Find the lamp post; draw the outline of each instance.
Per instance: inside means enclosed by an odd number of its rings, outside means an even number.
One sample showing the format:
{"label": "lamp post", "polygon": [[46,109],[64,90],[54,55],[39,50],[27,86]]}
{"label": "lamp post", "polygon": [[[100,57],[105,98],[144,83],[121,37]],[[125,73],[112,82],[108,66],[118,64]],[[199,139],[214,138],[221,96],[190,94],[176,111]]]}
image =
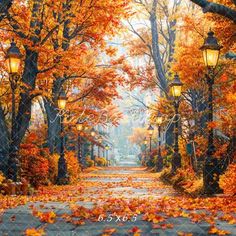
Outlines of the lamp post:
{"label": "lamp post", "polygon": [[[208,32],[208,36],[205,40],[203,45],[200,49],[203,53],[203,59],[208,71],[207,77],[208,91],[208,122],[213,122],[213,88],[215,75],[214,70],[218,63],[221,48],[223,47],[219,44],[217,39],[212,31]],[[222,192],[219,186],[218,179],[219,177],[218,160],[213,156],[215,152],[214,139],[214,129],[210,127],[208,135],[208,147],[206,152],[207,156],[205,159],[203,174],[204,190],[206,194],[218,193]]]}
{"label": "lamp post", "polygon": [[150,141],[150,153],[151,155],[152,145],[152,136],[154,132],[154,129],[151,124],[150,124],[147,130],[148,130],[148,133]]}
{"label": "lamp post", "polygon": [[18,74],[20,66],[22,56],[19,49],[16,45],[16,43],[12,39],[11,45],[7,51],[6,57],[6,61],[9,74],[9,79],[11,88],[12,98],[12,115],[11,140],[9,154],[8,165],[7,174],[8,178],[14,181],[15,182],[19,181],[20,161],[19,163],[18,154],[18,147],[14,144],[16,143],[15,141],[17,137],[16,116],[16,109],[15,92],[19,78],[20,78]]}
{"label": "lamp post", "polygon": [[81,149],[81,133],[84,127],[83,126],[83,122],[82,124],[79,120],[76,125],[76,128],[78,132],[78,161],[80,164],[80,161],[83,166],[83,162],[82,164],[83,161]]}
{"label": "lamp post", "polygon": [[147,165],[150,166],[151,164],[151,158],[152,144],[152,136],[154,132],[154,129],[151,124],[150,124],[147,130],[148,132],[149,137],[150,141],[149,140],[150,144],[149,150],[150,154],[149,157],[149,161],[147,161]]}
{"label": "lamp post", "polygon": [[61,185],[68,184],[68,177],[66,159],[65,161],[64,144],[65,140],[63,132],[64,132],[64,117],[63,110],[65,109],[67,101],[67,98],[64,90],[63,89],[58,97],[58,107],[61,112],[60,119],[61,130],[60,131],[60,157],[58,163],[58,169],[57,184]]}
{"label": "lamp post", "polygon": [[98,157],[100,157],[100,146],[101,145],[103,140],[101,135],[100,137],[99,135],[98,142],[99,142],[98,149]]}
{"label": "lamp post", "polygon": [[107,167],[108,165],[108,160],[109,162],[108,157],[108,152],[110,148],[106,143],[105,149],[106,151],[106,155]]}
{"label": "lamp post", "polygon": [[145,160],[146,162],[147,154],[147,147],[148,141],[145,137],[144,141],[145,149]]}
{"label": "lamp post", "polygon": [[163,121],[163,118],[161,113],[159,111],[156,119],[156,122],[158,126],[158,158],[156,164],[156,171],[159,172],[163,169],[163,159],[161,153],[161,125]]}
{"label": "lamp post", "polygon": [[[94,152],[94,145],[92,141],[91,143],[91,160],[93,160],[95,164]],[[96,133],[94,129],[95,128],[92,128],[91,133],[90,133],[93,138],[95,137]]]}
{"label": "lamp post", "polygon": [[180,95],[181,97],[183,83],[180,80],[179,76],[176,74],[173,81],[172,81],[170,85],[171,93],[174,99],[173,103],[174,103],[175,114],[175,118],[174,120],[175,124],[174,133],[174,153],[172,159],[172,173],[175,173],[177,169],[181,167],[181,156],[179,152],[178,137],[179,139],[179,118],[178,113],[179,113]]}

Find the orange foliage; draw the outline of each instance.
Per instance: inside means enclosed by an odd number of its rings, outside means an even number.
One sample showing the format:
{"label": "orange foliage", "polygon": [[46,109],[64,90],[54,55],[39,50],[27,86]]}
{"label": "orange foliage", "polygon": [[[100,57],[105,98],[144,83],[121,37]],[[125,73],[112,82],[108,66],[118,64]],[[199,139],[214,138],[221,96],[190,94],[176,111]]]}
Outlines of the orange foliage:
{"label": "orange foliage", "polygon": [[69,176],[69,180],[70,184],[74,184],[77,183],[77,182],[79,178],[79,174],[81,171],[81,170],[80,166],[78,162],[78,158],[76,156],[74,152],[70,151],[69,153],[69,151],[65,153],[65,157],[67,165],[67,168]]}
{"label": "orange foliage", "polygon": [[215,225],[211,226],[208,232],[210,234],[216,234],[220,236],[225,235],[227,235],[232,234],[230,232],[225,230],[219,229],[215,226],[213,226]]}
{"label": "orange foliage", "polygon": [[130,142],[138,145],[142,145],[147,133],[147,132],[146,128],[142,128],[138,127],[139,128],[135,128],[133,129],[133,133],[130,137],[129,135],[129,140]]}
{"label": "orange foliage", "polygon": [[224,193],[235,195],[236,193],[236,164],[234,163],[232,164],[230,164],[226,172],[221,176],[220,177],[220,182],[219,180],[220,186],[224,191]]}
{"label": "orange foliage", "polygon": [[[20,154],[21,158],[22,172],[23,177],[27,179],[33,186],[38,187],[38,186],[43,184],[47,184],[48,179],[49,167],[49,162],[47,158],[49,154],[47,149],[42,148],[34,143],[30,143],[27,138],[25,142],[29,142],[21,145]],[[29,135],[29,139],[33,136]]]}
{"label": "orange foliage", "polygon": [[26,230],[24,234],[26,236],[41,236],[45,235],[45,231],[42,229],[29,228],[27,229]]}
{"label": "orange foliage", "polygon": [[39,218],[41,222],[52,223],[56,222],[55,221],[56,215],[53,211],[47,212],[41,212],[37,210],[34,208],[32,212],[32,215]]}

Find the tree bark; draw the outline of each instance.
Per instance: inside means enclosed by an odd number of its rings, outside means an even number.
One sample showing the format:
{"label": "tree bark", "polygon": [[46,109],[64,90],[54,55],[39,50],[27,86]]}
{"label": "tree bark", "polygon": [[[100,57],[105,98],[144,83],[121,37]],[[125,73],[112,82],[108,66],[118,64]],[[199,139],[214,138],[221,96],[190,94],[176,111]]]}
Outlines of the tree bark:
{"label": "tree bark", "polygon": [[[24,69],[21,82],[22,82],[21,88],[20,99],[18,107],[18,111],[16,117],[14,125],[12,128],[12,134],[9,151],[8,168],[8,177],[14,181],[18,181],[20,174],[20,168],[19,153],[20,145],[25,134],[29,126],[30,121],[31,117],[31,106],[33,97],[30,93],[35,90],[35,85],[38,72],[38,53],[24,44],[25,52]],[[41,14],[43,2],[42,0],[33,0],[32,14],[30,24],[31,31],[29,37],[33,45],[37,45],[40,41],[41,27]]]}
{"label": "tree bark", "polygon": [[158,0],[153,0],[152,9],[150,13],[151,35],[152,33],[152,53],[155,66],[156,70],[157,77],[160,83],[160,86],[162,90],[166,92],[167,90],[167,82],[165,72],[163,65],[163,63],[161,59],[161,55],[159,45],[159,36],[157,24],[156,19],[157,1]]}
{"label": "tree bark", "polygon": [[48,128],[47,133],[47,143],[51,154],[55,152],[59,153],[60,149],[60,117],[58,116],[58,112],[56,109],[55,105],[51,103],[48,99],[44,99],[44,106],[46,111]]}
{"label": "tree bark", "polygon": [[[235,23],[236,23],[236,11],[231,8],[228,7],[224,5],[219,4],[205,0],[189,0],[201,7],[204,13],[206,13],[208,12],[217,14],[227,18]],[[236,1],[234,0],[234,4],[236,5]]]}
{"label": "tree bark", "polygon": [[[161,89],[162,89],[163,93],[168,93],[168,79],[167,81],[168,72],[165,68],[164,62],[162,58],[160,49],[159,44],[159,31],[157,23],[157,8],[158,0],[153,0],[152,7],[150,14],[151,33],[152,39],[152,55],[155,66],[156,72],[157,77],[159,81]],[[172,20],[169,24],[169,28],[168,37],[169,35],[168,44],[169,50],[168,63],[169,63],[173,60],[173,56],[175,47],[176,32],[175,30],[176,20]],[[166,133],[166,144],[170,146],[173,144],[174,139],[173,138],[173,134],[174,126],[172,123]]]}
{"label": "tree bark", "polygon": [[2,21],[4,19],[8,12],[12,4],[12,0],[0,0],[0,21]]}
{"label": "tree bark", "polygon": [[16,117],[16,126],[14,132],[15,134],[13,139],[12,142],[18,148],[20,144],[25,134],[25,133],[29,126],[29,124],[31,117],[31,109],[32,97],[31,93],[35,88],[35,83],[38,71],[37,65],[38,57],[38,53],[29,49],[26,46],[26,51],[25,66],[23,75],[22,80],[23,84],[22,87],[22,91],[20,95],[20,100],[19,104],[18,113]]}
{"label": "tree bark", "polygon": [[9,139],[10,137],[6,123],[4,112],[1,106],[0,107],[0,134],[1,132],[0,139],[0,171],[2,171],[5,175],[6,173],[8,159],[9,149]]}

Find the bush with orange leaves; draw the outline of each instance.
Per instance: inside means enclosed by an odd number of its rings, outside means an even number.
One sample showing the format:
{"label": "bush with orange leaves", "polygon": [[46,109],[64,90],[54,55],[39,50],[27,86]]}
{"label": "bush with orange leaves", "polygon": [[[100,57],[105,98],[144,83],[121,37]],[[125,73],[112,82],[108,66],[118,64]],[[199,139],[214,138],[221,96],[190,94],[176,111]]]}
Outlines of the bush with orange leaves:
{"label": "bush with orange leaves", "polygon": [[93,160],[91,160],[91,159],[88,155],[85,159],[86,161],[86,165],[87,167],[91,167],[95,165],[93,164],[95,164]]}
{"label": "bush with orange leaves", "polygon": [[55,153],[50,155],[48,160],[49,162],[49,170],[48,177],[51,183],[56,183],[57,176],[58,172],[58,166],[59,154]]}
{"label": "bush with orange leaves", "polygon": [[161,174],[160,178],[165,181],[171,184],[172,185],[176,188],[189,194],[196,196],[202,193],[203,187],[203,181],[202,177],[197,177],[191,167],[185,168],[181,167],[183,168],[178,169],[175,175],[172,174],[171,169],[172,168],[164,169],[161,173]]}
{"label": "bush with orange leaves", "polygon": [[21,163],[22,175],[29,183],[35,187],[42,185],[48,184],[49,162],[47,158],[49,154],[47,149],[41,148],[36,145],[37,144],[31,143],[26,143],[21,145],[20,153],[21,159]]}
{"label": "bush with orange leaves", "polygon": [[106,166],[107,162],[105,158],[103,157],[96,157],[95,160],[96,165],[99,166]]}
{"label": "bush with orange leaves", "polygon": [[79,177],[79,173],[81,172],[81,168],[79,164],[78,160],[74,152],[70,151],[69,151],[65,153],[65,157],[67,165],[67,168],[69,176],[69,180],[70,184],[74,184],[78,181]]}
{"label": "bush with orange leaves", "polygon": [[224,191],[224,193],[235,195],[236,195],[236,163],[231,163],[233,164],[230,164],[226,172],[221,176],[220,177],[220,181],[219,179],[220,186]]}

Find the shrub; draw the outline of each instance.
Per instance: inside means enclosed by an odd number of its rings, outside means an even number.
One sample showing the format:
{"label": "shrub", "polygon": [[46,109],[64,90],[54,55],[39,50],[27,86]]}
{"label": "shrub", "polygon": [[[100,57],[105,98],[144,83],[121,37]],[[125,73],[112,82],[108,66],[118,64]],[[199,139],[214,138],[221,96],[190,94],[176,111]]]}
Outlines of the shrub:
{"label": "shrub", "polygon": [[81,170],[80,165],[79,165],[77,157],[76,157],[74,152],[70,151],[69,151],[65,153],[65,157],[67,165],[67,168],[69,176],[69,180],[70,184],[73,184],[77,182],[79,177],[79,174]]}
{"label": "shrub", "polygon": [[91,157],[87,156],[85,160],[86,160],[86,166],[89,167],[94,166],[94,161],[89,158]]}
{"label": "shrub", "polygon": [[152,157],[148,157],[148,159],[147,159],[145,164],[146,164],[147,167],[151,167],[151,168],[155,167],[157,158],[157,156],[150,156]]}
{"label": "shrub", "polygon": [[58,166],[59,154],[54,154],[50,155],[48,159],[49,161],[49,170],[48,177],[51,183],[55,184],[56,182],[58,171]]}
{"label": "shrub", "polygon": [[45,149],[45,150],[39,148],[36,144],[31,143],[29,144],[23,144],[21,145],[20,154],[21,158],[22,176],[23,177],[31,184],[35,187],[42,185],[48,184],[49,163],[48,159],[44,156],[44,155],[49,152]]}
{"label": "shrub", "polygon": [[203,179],[196,176],[194,172],[191,168],[185,168],[187,169],[182,168],[177,170],[176,174],[174,176],[171,172],[171,168],[167,168],[169,169],[164,169],[161,173],[161,179],[162,179],[168,182],[175,187],[182,190],[183,191],[192,195],[197,195],[201,193],[203,188]]}
{"label": "shrub", "polygon": [[106,166],[107,162],[105,158],[101,157],[96,157],[95,160],[96,165],[101,166]]}
{"label": "shrub", "polygon": [[235,195],[236,193],[236,163],[231,163],[233,164],[230,164],[226,172],[221,176],[220,177],[219,183],[221,188],[224,190],[224,193]]}

